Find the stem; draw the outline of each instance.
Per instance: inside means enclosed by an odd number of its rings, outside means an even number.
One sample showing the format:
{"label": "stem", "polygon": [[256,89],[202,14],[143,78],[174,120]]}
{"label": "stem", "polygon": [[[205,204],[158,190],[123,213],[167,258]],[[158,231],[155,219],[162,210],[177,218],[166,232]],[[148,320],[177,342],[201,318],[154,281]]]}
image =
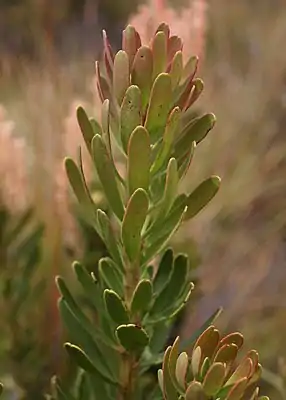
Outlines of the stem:
{"label": "stem", "polygon": [[[134,396],[135,385],[137,380],[138,374],[138,364],[137,360],[135,356],[126,352],[122,353],[120,377],[121,385],[121,390],[119,394],[119,400],[132,400]],[[126,265],[125,276],[125,299],[128,307],[130,304],[132,298],[133,292],[137,285],[139,281],[140,277],[140,269],[139,262],[136,260],[133,264],[126,260],[125,265]]]}

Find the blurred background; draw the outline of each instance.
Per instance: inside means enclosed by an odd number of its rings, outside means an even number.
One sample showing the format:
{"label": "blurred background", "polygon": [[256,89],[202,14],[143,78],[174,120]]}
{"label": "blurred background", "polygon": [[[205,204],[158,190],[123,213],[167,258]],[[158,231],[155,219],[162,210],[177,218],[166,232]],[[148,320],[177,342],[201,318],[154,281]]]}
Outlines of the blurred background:
{"label": "blurred background", "polygon": [[[159,23],[168,22],[173,33],[184,38],[184,57],[196,54],[200,57],[199,75],[205,82],[205,91],[196,106],[196,112],[214,112],[217,117],[216,127],[199,147],[184,186],[190,190],[212,173],[222,176],[222,188],[210,205],[176,235],[173,242],[176,249],[196,256],[199,264],[196,274],[198,291],[178,328],[185,338],[220,306],[225,308],[217,323],[226,331],[239,330],[244,334],[247,348],[256,348],[266,369],[262,384],[273,399],[286,399],[286,349],[285,345],[286,323],[286,131],[286,0],[152,0],[148,2],[135,0],[0,0],[0,311],[0,377],[7,389],[6,398],[40,399],[54,373],[71,374],[61,357],[62,330],[57,311],[57,292],[54,282],[54,275],[62,274],[74,285],[70,265],[74,259],[84,260],[91,270],[96,269],[96,262],[106,251],[98,237],[85,226],[78,214],[63,168],[63,156],[75,156],[82,139],[76,120],[76,106],[83,105],[90,115],[98,116],[99,110],[95,84],[94,61],[102,56],[101,29],[106,30],[115,51],[121,46],[121,30],[131,22],[147,42]],[[84,153],[84,167],[96,201],[104,208],[105,204],[88,159]]]}

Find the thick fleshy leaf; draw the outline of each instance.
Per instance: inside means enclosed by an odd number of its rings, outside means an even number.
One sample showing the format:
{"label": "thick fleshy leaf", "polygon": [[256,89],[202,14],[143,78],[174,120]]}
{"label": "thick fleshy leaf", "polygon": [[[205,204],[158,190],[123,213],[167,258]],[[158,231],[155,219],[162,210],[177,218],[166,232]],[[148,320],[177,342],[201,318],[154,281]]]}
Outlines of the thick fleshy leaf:
{"label": "thick fleshy leaf", "polygon": [[143,112],[145,111],[148,103],[151,89],[152,82],[153,60],[153,56],[150,47],[146,46],[141,46],[137,52],[133,63],[132,70],[132,84],[138,86],[141,91],[142,97],[142,108]]}
{"label": "thick fleshy leaf", "polygon": [[123,272],[123,264],[120,245],[116,237],[109,218],[105,212],[99,209],[97,211],[97,216],[98,224],[101,234],[101,235],[108,250],[110,255],[111,255],[116,263],[120,268]]}
{"label": "thick fleshy leaf", "polygon": [[148,133],[146,129],[142,126],[138,126],[132,133],[129,141],[128,150],[127,172],[128,178],[128,190],[130,195],[132,195],[136,189],[141,188],[148,192],[149,185],[150,165],[151,155],[150,138]]}
{"label": "thick fleshy leaf", "polygon": [[227,386],[235,383],[241,379],[244,378],[249,378],[252,372],[253,368],[253,363],[251,359],[250,358],[246,358],[240,363],[234,372],[228,380],[226,384]]}
{"label": "thick fleshy leaf", "polygon": [[215,362],[221,362],[227,364],[231,363],[235,360],[238,353],[238,347],[234,344],[225,344],[221,347],[220,347],[215,356],[214,361]]}
{"label": "thick fleshy leaf", "polygon": [[149,203],[148,196],[146,192],[143,189],[139,188],[133,194],[129,200],[123,220],[122,225],[122,232],[121,230],[122,239],[125,250],[128,257],[131,262],[135,260],[139,255],[140,250],[142,242],[141,237],[141,232],[147,215]]}
{"label": "thick fleshy leaf", "polygon": [[91,143],[93,138],[95,134],[92,124],[89,119],[83,107],[78,107],[77,110],[77,120],[80,128],[87,148],[90,153],[91,153]]}
{"label": "thick fleshy leaf", "polygon": [[111,259],[106,257],[99,260],[99,274],[100,278],[104,283],[104,289],[106,288],[111,289],[118,293],[121,297],[124,295],[124,290],[123,277],[122,273],[116,264]]}
{"label": "thick fleshy leaf", "polygon": [[148,108],[146,117],[145,126],[149,133],[152,142],[156,142],[162,135],[164,131],[165,127],[171,107],[172,93],[172,87],[171,78],[169,74],[165,73],[161,73],[155,80],[151,91],[150,100]]}
{"label": "thick fleshy leaf", "polygon": [[192,372],[195,378],[199,376],[200,370],[201,365],[203,360],[202,355],[202,350],[200,346],[196,346],[198,347],[194,348],[193,353],[192,351],[191,362]]}
{"label": "thick fleshy leaf", "polygon": [[165,352],[163,362],[162,368],[163,372],[163,383],[164,395],[166,400],[178,400],[179,396],[177,391],[173,383],[173,381],[170,374],[169,365],[171,351],[172,349],[170,345]]}
{"label": "thick fleshy leaf", "polygon": [[193,142],[199,143],[205,138],[208,133],[214,126],[216,119],[213,114],[206,114],[201,117],[198,117],[191,120],[183,129],[175,144],[175,148],[173,153],[175,158],[179,159],[187,154],[192,145]]}
{"label": "thick fleshy leaf", "polygon": [[115,56],[114,62],[113,75],[113,88],[115,96],[120,106],[121,105],[126,91],[130,84],[129,58],[127,54],[124,50],[120,50]]}
{"label": "thick fleshy leaf", "polygon": [[173,270],[169,281],[163,290],[155,300],[154,304],[150,311],[150,315],[159,314],[163,312],[167,307],[175,301],[177,297],[179,297],[182,290],[186,282],[187,277],[188,273],[188,258],[183,255],[179,255],[175,260]]}
{"label": "thick fleshy leaf", "polygon": [[155,34],[155,35],[152,42],[153,64],[153,80],[161,73],[166,71],[167,55],[167,39],[166,35],[164,31],[160,31]]}
{"label": "thick fleshy leaf", "polygon": [[165,252],[161,258],[154,280],[153,286],[154,288],[154,292],[158,295],[166,285],[168,282],[170,278],[173,266],[174,257],[173,254],[173,250],[170,248],[165,251]]}
{"label": "thick fleshy leaf", "polygon": [[102,33],[103,35],[103,40],[104,56],[104,60],[107,74],[110,80],[112,80],[113,69],[114,57],[111,46],[109,41],[105,30],[104,29]]}
{"label": "thick fleshy leaf", "polygon": [[203,383],[203,387],[204,391],[207,396],[215,396],[216,394],[220,389],[223,385],[226,373],[226,369],[223,363],[215,363],[210,366],[210,367],[204,379]]}
{"label": "thick fleshy leaf", "polygon": [[129,317],[127,309],[123,301],[117,293],[113,290],[106,289],[104,292],[104,299],[107,311],[109,315],[114,322],[118,324],[127,324],[129,321]]}
{"label": "thick fleshy leaf", "polygon": [[70,309],[64,299],[59,300],[59,310],[62,318],[66,326],[73,341],[77,343],[91,359],[93,364],[98,371],[105,380],[111,383],[116,383],[115,377],[113,376],[112,371],[109,366],[106,360],[101,352],[102,347],[102,343],[96,342],[90,333],[86,331],[80,322]]}
{"label": "thick fleshy leaf", "polygon": [[150,304],[152,300],[153,289],[152,288],[152,283],[150,280],[144,279],[139,282],[136,287],[133,293],[131,303],[131,311],[132,315],[136,315],[138,314],[141,318],[148,309]]}
{"label": "thick fleshy leaf", "polygon": [[99,63],[100,62],[96,61],[95,66],[96,76],[97,82],[97,86],[100,98],[102,102],[106,99],[107,99],[111,100],[112,96],[111,94],[109,85],[106,79],[101,75]]}
{"label": "thick fleshy leaf", "polygon": [[65,158],[65,166],[67,177],[77,199],[82,207],[82,212],[86,220],[93,225],[96,223],[95,214],[95,206],[88,191],[87,191],[83,176],[82,175],[80,170],[77,166],[75,162],[70,158]]}
{"label": "thick fleshy leaf", "polygon": [[170,66],[170,71],[168,71],[171,77],[172,87],[173,90],[177,87],[180,82],[182,76],[183,68],[183,56],[182,51],[178,51],[175,55]]}
{"label": "thick fleshy leaf", "polygon": [[151,174],[157,173],[164,165],[168,159],[171,153],[172,147],[176,137],[176,133],[179,127],[181,114],[181,111],[178,106],[171,111],[171,112],[168,118],[165,129],[163,137],[163,142],[161,148],[151,169]]}
{"label": "thick fleshy leaf", "polygon": [[183,74],[183,79],[185,80],[189,78],[190,77],[194,77],[198,67],[198,60],[199,62],[198,56],[194,55],[196,56],[191,56],[187,62],[184,67]]}
{"label": "thick fleshy leaf", "polygon": [[161,31],[165,33],[166,38],[169,39],[170,35],[170,29],[168,25],[164,21],[162,24],[161,22],[156,31],[157,34],[157,32],[161,32]]}
{"label": "thick fleshy leaf", "polygon": [[204,358],[206,357],[211,358],[213,355],[216,349],[219,342],[220,336],[219,331],[213,326],[211,326],[203,332],[198,339],[194,347],[194,352],[196,348],[196,347],[200,347],[202,352],[202,357]]}
{"label": "thick fleshy leaf", "polygon": [[204,393],[202,385],[200,382],[192,381],[194,382],[191,382],[187,389],[185,397],[185,400],[207,400],[207,397]]}
{"label": "thick fleshy leaf", "polygon": [[187,204],[188,208],[185,216],[185,220],[188,220],[192,218],[200,212],[212,199],[216,194],[219,189],[221,180],[218,176],[212,176],[206,180],[201,183],[188,197]]}
{"label": "thick fleshy leaf", "polygon": [[221,339],[220,344],[219,342],[220,347],[224,345],[225,344],[235,344],[238,348],[239,349],[241,348],[244,342],[243,336],[242,334],[238,332],[234,332],[234,333],[229,334]]}
{"label": "thick fleshy leaf", "polygon": [[140,38],[138,34],[138,33],[133,26],[129,25],[128,25],[123,32],[122,39],[122,49],[128,54],[130,69],[132,67],[134,59],[135,56],[137,51],[141,45]]}
{"label": "thick fleshy leaf", "polygon": [[67,352],[73,361],[80,367],[84,370],[91,373],[97,372],[97,370],[85,352],[77,346],[67,342],[64,346]]}
{"label": "thick fleshy leaf", "polygon": [[168,58],[168,62],[171,62],[173,58],[178,51],[182,51],[183,45],[182,41],[179,37],[174,35],[169,37],[167,46]]}
{"label": "thick fleshy leaf", "polygon": [[199,97],[201,94],[204,88],[204,83],[201,78],[197,78],[193,80],[193,87],[191,91],[191,94],[188,99],[185,109],[187,109],[191,107]]}
{"label": "thick fleshy leaf", "polygon": [[172,380],[175,387],[179,386],[176,378],[176,367],[177,361],[179,354],[179,337],[177,337],[173,343],[173,344],[171,347],[170,355],[169,356],[169,362],[168,364],[170,376]]}
{"label": "thick fleshy leaf", "polygon": [[186,378],[189,364],[189,360],[188,355],[186,352],[183,352],[179,354],[176,364],[176,368],[175,371],[176,379],[181,388],[184,389],[186,388]]}
{"label": "thick fleshy leaf", "polygon": [[172,157],[169,161],[167,169],[166,178],[165,188],[163,197],[162,202],[160,205],[159,217],[157,218],[164,218],[169,212],[175,201],[178,189],[179,179],[176,159]]}
{"label": "thick fleshy leaf", "polygon": [[180,351],[186,350],[193,346],[202,333],[212,325],[222,312],[222,308],[218,308],[202,325],[196,332],[191,335],[191,337],[183,341],[181,346]]}
{"label": "thick fleshy leaf", "polygon": [[236,383],[227,395],[226,400],[241,400],[242,397],[247,386],[247,378],[242,378],[242,379],[236,382]]}
{"label": "thick fleshy leaf", "polygon": [[142,352],[149,343],[149,339],[148,335],[144,329],[136,325],[132,324],[122,325],[116,329],[116,333],[118,340],[123,347],[129,352],[138,355]]}
{"label": "thick fleshy leaf", "polygon": [[124,214],[124,208],[120,193],[118,187],[115,175],[114,168],[112,161],[109,156],[105,145],[100,135],[95,135],[92,141],[92,151],[94,163],[96,167],[99,179],[103,188],[108,201],[110,206],[117,217],[121,220]]}
{"label": "thick fleshy leaf", "polygon": [[121,108],[120,115],[120,133],[122,145],[125,152],[127,153],[127,149],[129,140],[132,133],[137,126],[142,125],[142,96],[139,87],[135,85],[131,85],[127,90],[125,94]]}

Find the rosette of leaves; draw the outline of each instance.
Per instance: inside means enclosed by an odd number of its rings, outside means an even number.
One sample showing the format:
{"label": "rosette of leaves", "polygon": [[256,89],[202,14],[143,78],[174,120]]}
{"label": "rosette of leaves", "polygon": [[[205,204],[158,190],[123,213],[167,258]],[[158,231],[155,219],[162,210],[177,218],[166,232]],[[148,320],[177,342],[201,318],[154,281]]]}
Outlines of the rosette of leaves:
{"label": "rosette of leaves", "polygon": [[248,351],[246,355],[238,361],[237,358],[243,344],[243,335],[237,332],[222,336],[214,326],[211,326],[200,335],[195,344],[190,356],[185,352],[180,352],[179,338],[176,339],[173,345],[168,347],[165,352],[162,368],[158,372],[158,377],[160,386],[164,399],[191,400],[225,400],[268,400],[265,396],[259,397],[259,390],[257,384],[261,376],[262,370],[259,360],[258,353],[254,350]]}
{"label": "rosette of leaves", "polygon": [[[164,356],[164,348],[170,325],[176,316],[186,305],[194,286],[191,280],[192,262],[185,254],[176,254],[168,246],[169,240],[181,225],[196,216],[216,194],[220,185],[220,178],[213,175],[201,183],[192,193],[180,193],[179,185],[189,169],[196,147],[214,126],[215,118],[213,114],[207,114],[194,118],[191,106],[195,103],[203,88],[202,80],[196,77],[198,58],[193,56],[185,66],[182,60],[182,42],[179,37],[171,35],[167,24],[160,24],[149,46],[142,46],[139,35],[132,25],[123,31],[122,50],[114,54],[104,32],[104,61],[102,65],[96,62],[97,85],[102,104],[101,121],[90,118],[81,106],[77,112],[78,122],[108,204],[109,216],[94,203],[84,176],[80,150],[77,162],[68,157],[64,162],[70,184],[77,198],[86,222],[97,231],[110,254],[99,261],[97,277],[77,261],[73,265],[76,278],[93,305],[96,320],[87,317],[61,277],[56,278],[61,297],[59,307],[62,319],[69,333],[70,341],[64,345],[71,358],[82,370],[74,387],[65,388],[56,378],[53,382],[52,399],[162,399],[158,384],[151,393],[145,373],[152,366],[162,363]],[[126,165],[126,172],[123,177],[117,168],[114,155],[116,149],[120,151]],[[211,325],[218,312],[205,322],[204,329]],[[196,340],[201,331],[195,333],[186,344]]]}

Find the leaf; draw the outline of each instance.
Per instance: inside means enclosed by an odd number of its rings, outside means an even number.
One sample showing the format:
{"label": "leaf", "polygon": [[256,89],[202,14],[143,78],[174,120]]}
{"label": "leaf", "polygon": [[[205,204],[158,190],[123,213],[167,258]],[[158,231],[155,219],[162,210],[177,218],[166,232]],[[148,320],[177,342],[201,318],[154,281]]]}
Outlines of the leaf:
{"label": "leaf", "polygon": [[183,56],[182,51],[177,51],[173,59],[170,67],[170,71],[169,73],[171,77],[172,87],[173,91],[175,89],[180,82],[182,76],[183,68]]}
{"label": "leaf", "polygon": [[96,167],[99,179],[103,188],[108,201],[113,211],[118,218],[122,220],[124,213],[124,208],[121,197],[116,180],[114,169],[112,162],[109,156],[105,145],[102,139],[99,135],[95,135],[92,141],[92,151],[94,163]]}
{"label": "leaf", "polygon": [[153,64],[153,81],[160,73],[165,72],[166,68],[167,58],[167,39],[166,35],[164,31],[158,31],[155,35],[153,40],[152,42]]}
{"label": "leaf", "polygon": [[133,26],[129,25],[123,30],[122,41],[122,49],[128,54],[129,60],[130,69],[133,64],[134,58],[136,54],[137,51],[141,45],[140,38],[137,32]]}
{"label": "leaf", "polygon": [[153,60],[153,55],[150,47],[146,46],[141,46],[138,50],[135,56],[132,68],[132,74],[131,78],[132,80],[132,84],[138,86],[141,92],[142,96],[142,109],[144,112],[148,104],[151,88],[152,82]]}
{"label": "leaf", "polygon": [[124,97],[121,107],[120,114],[120,133],[122,145],[126,154],[127,152],[129,139],[132,133],[137,126],[142,125],[142,96],[139,87],[135,85],[131,85],[127,90]]}
{"label": "leaf", "polygon": [[201,117],[194,118],[185,126],[176,141],[174,150],[173,155],[177,160],[183,157],[188,153],[191,146],[194,141],[197,145],[205,138],[209,131],[213,128],[216,121],[214,114],[206,114]]}
{"label": "leaf", "polygon": [[124,290],[123,277],[122,273],[116,264],[109,258],[108,257],[100,259],[99,264],[99,274],[100,278],[105,284],[104,290],[106,288],[111,289],[118,293],[121,296],[125,295],[124,294]]}
{"label": "leaf", "polygon": [[[153,325],[153,332],[150,341],[149,346],[152,354],[156,354],[164,348],[167,341],[168,340],[171,328],[170,327],[170,323],[163,321],[164,322],[159,322]],[[162,360],[160,360],[161,364]]]}
{"label": "leaf", "polygon": [[141,354],[149,342],[149,338],[145,330],[142,328],[133,324],[129,324],[127,325],[123,325],[119,326],[116,330],[116,334],[119,342],[120,342],[121,346],[125,348],[128,352],[133,353],[137,355]]}
{"label": "leaf", "polygon": [[141,318],[148,309],[152,298],[153,291],[152,287],[152,284],[150,280],[145,279],[140,281],[139,281],[133,293],[131,303],[131,311],[132,315],[140,314]]}
{"label": "leaf", "polygon": [[182,290],[186,282],[188,274],[188,258],[184,255],[180,255],[174,260],[174,265],[170,279],[163,290],[155,300],[154,304],[150,311],[150,315],[160,314],[171,304],[179,297]]}
{"label": "leaf", "polygon": [[168,117],[171,108],[172,92],[172,87],[171,78],[169,74],[165,73],[161,73],[155,80],[151,90],[150,99],[147,111],[146,120],[144,125],[149,132],[152,143],[156,142],[162,135],[164,131]]}
{"label": "leaf", "polygon": [[93,138],[95,134],[93,127],[93,126],[86,113],[83,107],[78,107],[77,110],[77,120],[80,128],[87,148],[90,154],[91,154],[91,143]]}
{"label": "leaf", "polygon": [[133,194],[129,200],[123,220],[122,225],[122,232],[121,232],[123,244],[128,257],[131,262],[135,260],[138,256],[140,251],[141,245],[141,232],[147,215],[149,202],[147,194],[144,190],[139,188]]}
{"label": "leaf", "polygon": [[79,347],[67,342],[64,346],[66,350],[70,357],[74,360],[76,364],[84,370],[91,373],[97,372],[97,370],[90,359],[88,357],[86,353],[81,349]]}
{"label": "leaf", "polygon": [[154,291],[154,292],[157,296],[167,284],[170,278],[173,267],[174,256],[173,255],[173,250],[170,248],[166,250],[161,259],[155,276],[153,285]]}
{"label": "leaf", "polygon": [[113,73],[113,87],[114,93],[119,105],[121,105],[126,91],[130,84],[129,61],[128,54],[123,50],[119,50],[115,56],[114,62]]}
{"label": "leaf", "polygon": [[163,385],[165,398],[168,400],[178,400],[179,397],[176,389],[173,383],[170,373],[169,367],[169,363],[171,351],[171,346],[169,346],[166,350],[164,356],[162,368],[163,372]]}
{"label": "leaf", "polygon": [[220,339],[220,335],[218,330],[213,326],[211,326],[205,330],[199,337],[196,342],[194,346],[194,350],[192,351],[195,351],[196,347],[200,347],[202,352],[202,359],[206,358],[207,356],[210,360],[212,358],[217,347]]}
{"label": "leaf", "polygon": [[242,397],[247,387],[247,378],[242,378],[242,379],[236,382],[229,392],[226,398],[226,400],[240,400]]}
{"label": "leaf", "polygon": [[103,211],[99,209],[97,211],[97,217],[99,228],[100,228],[102,237],[109,253],[120,268],[123,272],[123,263],[122,259],[121,250],[118,241],[112,228],[110,220],[104,211]]}
{"label": "leaf", "polygon": [[171,112],[168,118],[165,129],[163,137],[163,142],[160,148],[160,150],[151,168],[151,174],[156,174],[164,165],[168,159],[171,153],[172,147],[176,136],[176,132],[179,126],[181,115],[181,111],[179,107],[175,107]]}
{"label": "leaf", "polygon": [[175,372],[176,379],[178,383],[182,389],[185,389],[186,383],[186,377],[188,369],[189,364],[189,360],[188,355],[186,352],[181,352],[183,353],[180,353],[177,359],[176,365]]}
{"label": "leaf", "polygon": [[123,301],[117,293],[113,290],[106,289],[105,291],[104,289],[104,299],[107,311],[109,315],[114,322],[118,324],[127,324],[129,321],[129,317],[127,309]]}
{"label": "leaf", "polygon": [[146,129],[141,126],[137,126],[132,133],[129,141],[128,150],[127,172],[128,178],[128,187],[129,195],[132,195],[136,189],[141,188],[148,192],[149,184],[149,176],[151,153],[150,142],[150,138],[148,133]]}
{"label": "leaf", "polygon": [[168,214],[171,208],[172,207],[176,197],[178,189],[179,179],[176,159],[172,157],[169,161],[167,169],[165,186],[164,193],[161,205],[160,204],[160,209],[158,219],[163,218]]}
{"label": "leaf", "polygon": [[74,161],[70,158],[65,158],[65,167],[68,179],[70,184],[77,199],[82,207],[83,211],[86,220],[90,224],[94,224],[95,220],[95,206],[91,199],[89,194],[86,189],[81,172],[80,171]]}
{"label": "leaf", "polygon": [[204,379],[203,384],[203,388],[206,395],[211,397],[216,395],[217,393],[223,385],[226,373],[226,368],[223,363],[213,363],[210,367]]}
{"label": "leaf", "polygon": [[191,337],[187,339],[182,342],[180,347],[180,351],[184,351],[192,347],[195,343],[199,337],[208,327],[212,325],[217,318],[218,318],[222,311],[222,308],[218,308],[204,323],[199,329],[195,331],[193,335],[191,335]]}
{"label": "leaf", "polygon": [[188,208],[186,213],[183,220],[188,220],[192,218],[196,215],[209,203],[219,190],[221,179],[217,176],[212,176],[201,183],[188,197],[187,204]]}
{"label": "leaf", "polygon": [[101,343],[96,343],[90,333],[82,326],[80,322],[68,306],[65,300],[61,299],[59,301],[59,310],[62,318],[66,326],[73,341],[75,341],[78,345],[82,347],[84,351],[88,354],[94,366],[97,370],[100,375],[108,382],[113,384],[117,382],[110,369],[109,366],[100,349]]}
{"label": "leaf", "polygon": [[202,385],[200,382],[193,381],[188,387],[186,393],[185,400],[207,400],[207,396],[205,395],[203,390]]}

